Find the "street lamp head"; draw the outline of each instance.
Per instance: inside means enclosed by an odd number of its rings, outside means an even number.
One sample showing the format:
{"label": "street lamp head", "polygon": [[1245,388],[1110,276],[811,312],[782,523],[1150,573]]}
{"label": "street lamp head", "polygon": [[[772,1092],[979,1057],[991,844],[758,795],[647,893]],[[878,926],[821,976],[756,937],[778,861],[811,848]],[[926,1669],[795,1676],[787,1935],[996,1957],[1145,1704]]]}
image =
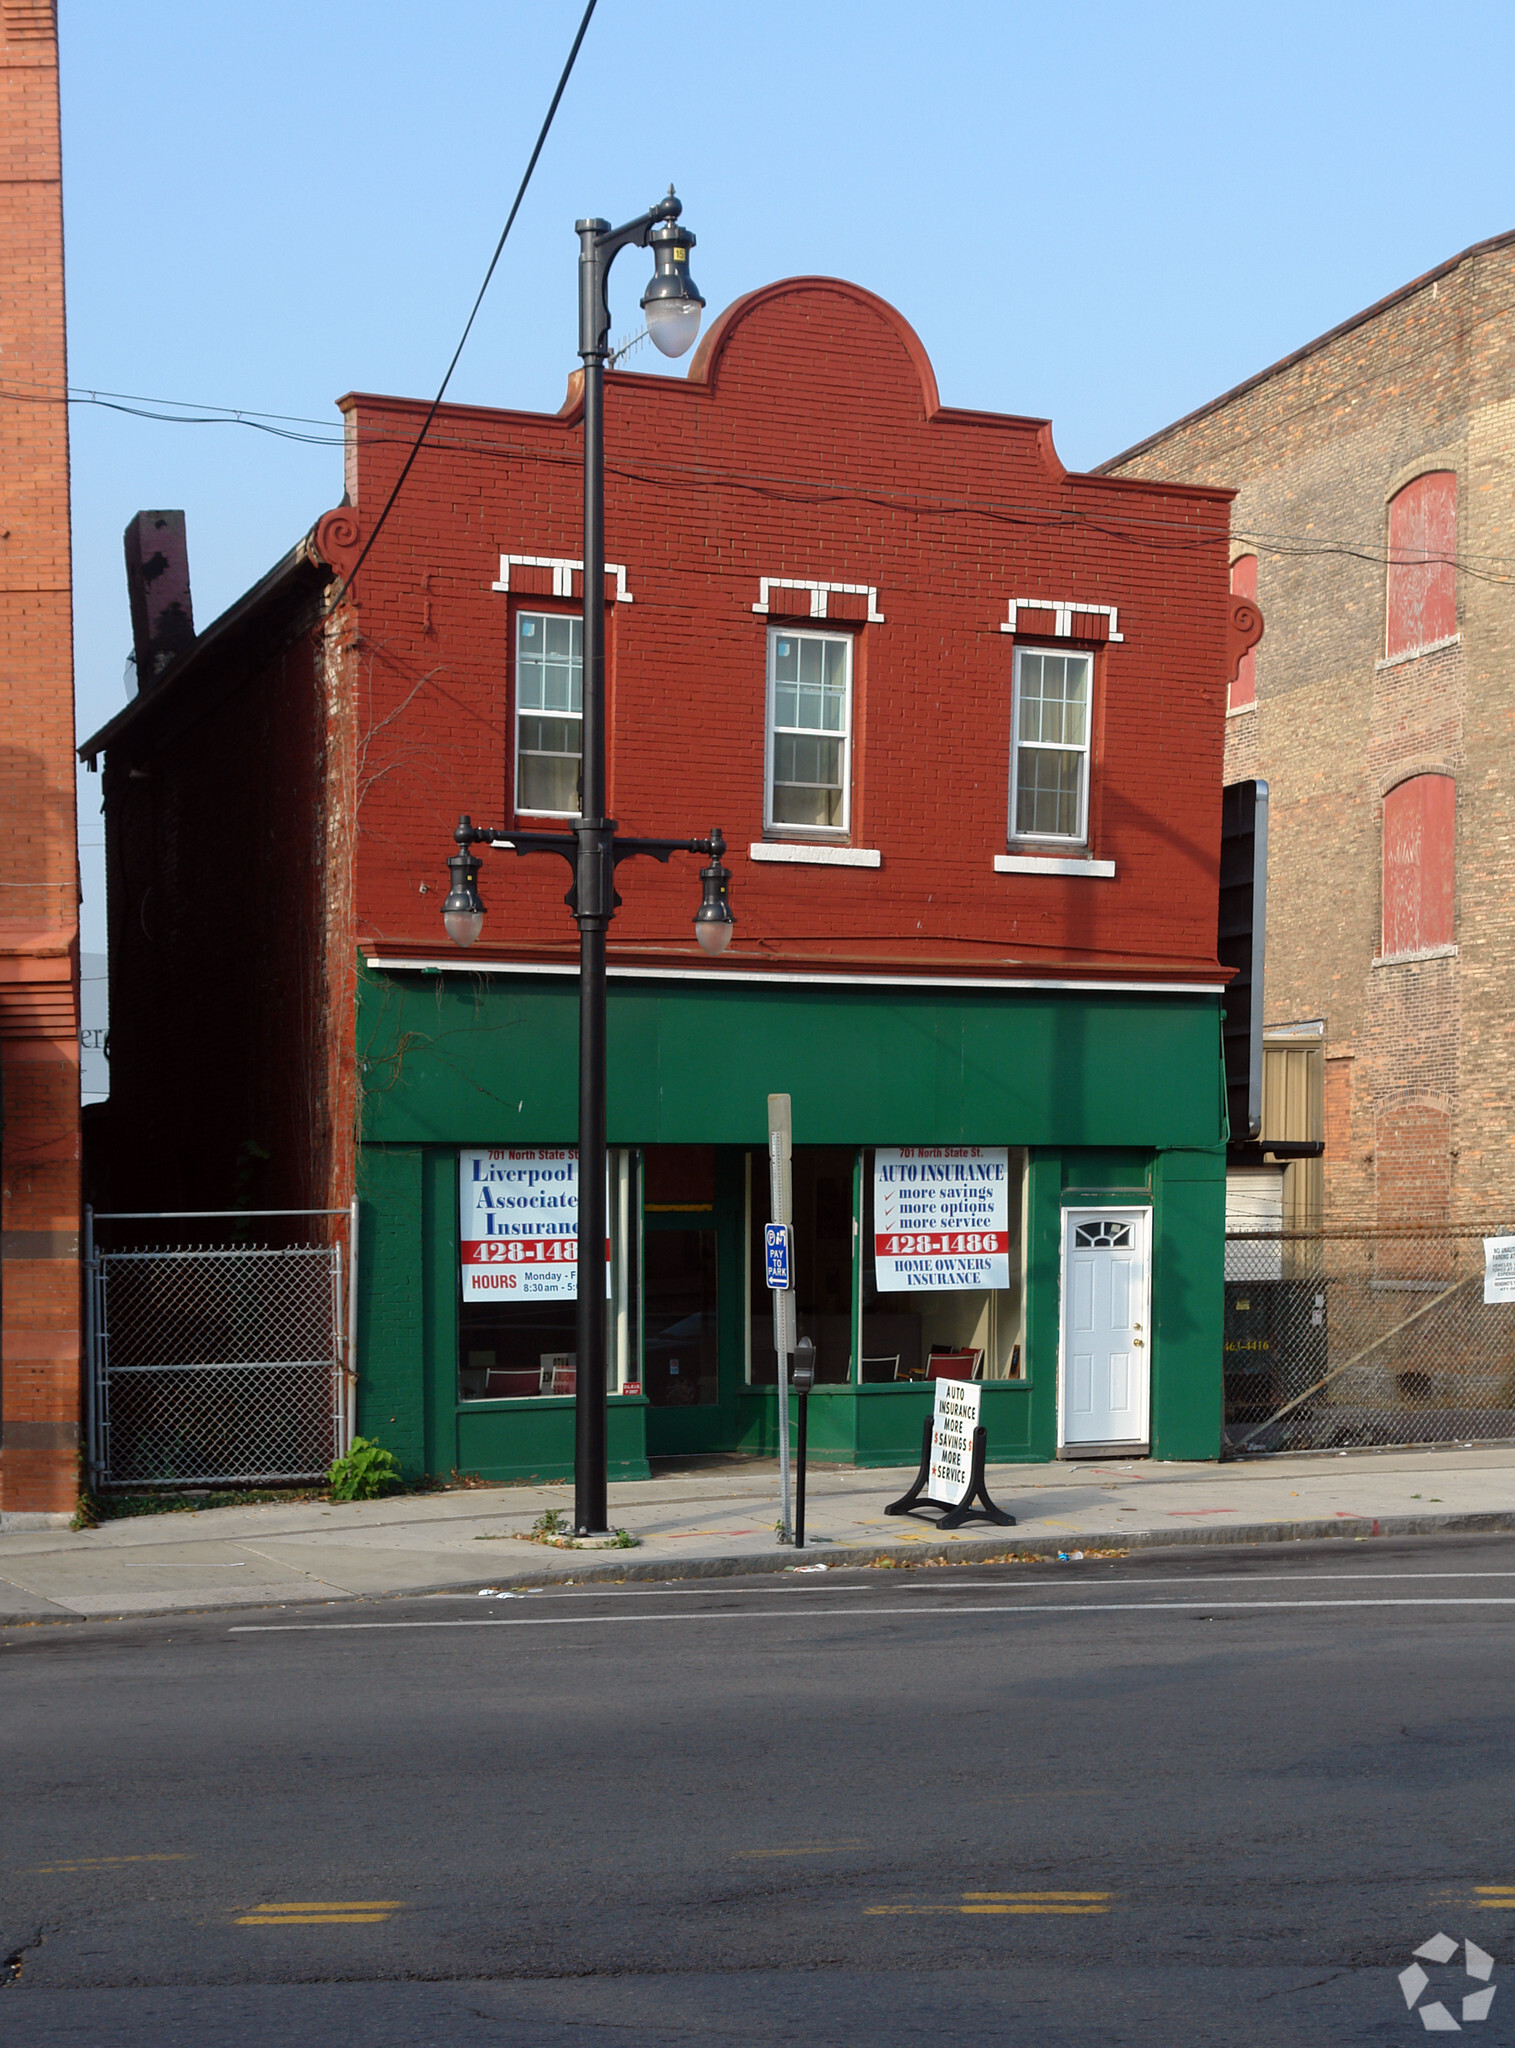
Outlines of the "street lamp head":
{"label": "street lamp head", "polygon": [[722,861],[726,843],[717,827],[711,834],[709,845],[713,857],[711,864],[701,870],[702,900],[695,917],[696,937],[703,950],[713,958],[724,952],[733,935],[735,920],[729,901],[730,873]]}
{"label": "street lamp head", "polygon": [[460,849],[447,861],[453,883],[442,907],[444,925],[450,938],[461,947],[472,946],[481,934],[486,909],[477,887],[479,862],[469,849],[473,837],[470,820],[464,816],[455,834]]}
{"label": "street lamp head", "polygon": [[675,219],[664,219],[648,230],[647,240],[654,252],[656,268],[641,301],[649,336],[664,355],[677,358],[687,352],[696,339],[705,302],[688,271],[688,253],[697,239]]}

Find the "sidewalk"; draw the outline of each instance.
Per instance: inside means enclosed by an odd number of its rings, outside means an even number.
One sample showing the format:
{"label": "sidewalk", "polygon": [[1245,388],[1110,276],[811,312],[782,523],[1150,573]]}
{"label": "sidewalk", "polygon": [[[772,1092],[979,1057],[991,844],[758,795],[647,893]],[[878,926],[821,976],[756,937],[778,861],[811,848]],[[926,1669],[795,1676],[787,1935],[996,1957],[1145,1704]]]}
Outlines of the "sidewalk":
{"label": "sidewalk", "polygon": [[91,1531],[25,1530],[0,1533],[0,1625],[437,1592],[465,1592],[562,1581],[683,1578],[830,1566],[1117,1549],[1329,1537],[1363,1538],[1454,1530],[1515,1530],[1515,1444],[1286,1458],[1217,1466],[1110,1462],[990,1467],[990,1495],[1018,1521],[1003,1532],[975,1523],[955,1535],[937,1535],[927,1518],[887,1518],[884,1507],[905,1491],[915,1471],[824,1468],[809,1475],[806,1551],[777,1546],[778,1474],[772,1463],[736,1464],[610,1488],[611,1522],[642,1539],[634,1550],[559,1549],[514,1539],[550,1508],[571,1520],[572,1486],[484,1488],[353,1503],[233,1507],[117,1520]]}

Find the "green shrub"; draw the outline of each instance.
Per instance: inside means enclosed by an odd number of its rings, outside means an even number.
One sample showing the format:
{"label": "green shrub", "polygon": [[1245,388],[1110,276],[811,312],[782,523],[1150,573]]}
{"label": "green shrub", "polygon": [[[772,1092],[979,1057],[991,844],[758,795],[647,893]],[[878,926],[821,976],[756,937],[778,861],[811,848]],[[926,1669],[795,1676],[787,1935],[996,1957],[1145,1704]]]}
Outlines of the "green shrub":
{"label": "green shrub", "polygon": [[354,1436],[349,1454],[331,1464],[327,1475],[330,1498],[341,1501],[374,1499],[402,1487],[403,1482],[398,1462],[390,1451],[377,1443],[359,1436]]}

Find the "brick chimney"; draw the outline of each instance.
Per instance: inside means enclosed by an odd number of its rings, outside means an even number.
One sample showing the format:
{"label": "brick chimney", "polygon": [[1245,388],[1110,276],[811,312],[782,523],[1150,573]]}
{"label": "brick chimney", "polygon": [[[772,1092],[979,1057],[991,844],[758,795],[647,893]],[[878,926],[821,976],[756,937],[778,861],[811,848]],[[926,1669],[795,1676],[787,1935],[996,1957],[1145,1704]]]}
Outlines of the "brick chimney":
{"label": "brick chimney", "polygon": [[194,637],[184,514],[182,510],[141,510],[125,529],[124,544],[138,688],[148,689],[172,662],[193,643]]}

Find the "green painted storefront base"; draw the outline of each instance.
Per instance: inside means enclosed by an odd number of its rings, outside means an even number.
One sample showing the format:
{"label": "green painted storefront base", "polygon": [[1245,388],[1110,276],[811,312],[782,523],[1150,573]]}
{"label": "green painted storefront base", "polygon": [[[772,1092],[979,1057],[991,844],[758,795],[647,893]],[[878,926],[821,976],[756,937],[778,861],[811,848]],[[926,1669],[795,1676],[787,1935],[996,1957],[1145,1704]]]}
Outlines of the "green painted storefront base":
{"label": "green painted storefront base", "polygon": [[[532,1398],[457,1405],[458,1473],[496,1483],[552,1483],[573,1478],[575,1419],[573,1398]],[[933,1406],[934,1388],[928,1384],[817,1387],[810,1400],[807,1451],[812,1462],[867,1467],[911,1466],[919,1460],[924,1422]],[[1031,1449],[1031,1389],[1022,1382],[984,1382],[982,1409],[989,1462],[1032,1462],[1044,1457]],[[647,1443],[648,1403],[644,1397],[615,1396],[608,1403],[608,1467],[611,1480],[637,1480],[651,1477]],[[744,1389],[738,1397],[737,1427],[729,1449],[740,1456],[778,1456],[777,1399],[774,1390]],[[791,1441],[798,1421],[795,1397],[790,1395]]]}
{"label": "green painted storefront base", "polygon": [[[929,1382],[897,1385],[816,1387],[809,1401],[808,1456],[816,1462],[871,1467],[914,1465],[919,1461],[924,1421],[932,1411],[935,1389]],[[993,1462],[1030,1460],[1031,1393],[1027,1385],[1011,1382],[983,1382],[981,1415],[987,1434],[987,1458]],[[773,1391],[746,1390],[739,1399],[739,1449],[756,1455],[778,1455],[777,1400]],[[791,1431],[796,1423],[796,1402],[791,1395]]]}
{"label": "green painted storefront base", "polygon": [[[1215,1459],[1221,1442],[1225,1127],[1217,996],[1209,994],[722,984],[611,982],[609,1138],[618,1147],[713,1146],[716,1156],[722,1330],[720,1408],[654,1409],[640,1396],[611,1399],[607,1448],[612,1479],[647,1478],[650,1457],[777,1453],[775,1392],[745,1384],[743,1153],[765,1168],[767,1093],[790,1091],[797,1145],[1004,1144],[1025,1149],[1022,1380],[981,1383],[990,1462],[1043,1462],[1057,1457],[1063,1211],[1095,1203],[1151,1211],[1150,1449],[1156,1459]],[[574,984],[529,977],[378,972],[360,965],[357,1047],[365,1089],[359,1157],[358,1428],[395,1451],[408,1475],[472,1474],[495,1482],[563,1481],[573,1476],[574,1418],[572,1398],[459,1402],[458,1147],[572,1144],[576,1121]],[[810,1403],[810,1454],[819,1464],[914,1466],[934,1389],[913,1384],[818,1386]]]}
{"label": "green painted storefront base", "polygon": [[[575,1414],[573,1398],[548,1396],[458,1405],[456,1427],[459,1473],[497,1483],[571,1481],[574,1473]],[[607,1403],[607,1470],[611,1481],[645,1480],[651,1476],[646,1453],[645,1398],[618,1395]]]}

